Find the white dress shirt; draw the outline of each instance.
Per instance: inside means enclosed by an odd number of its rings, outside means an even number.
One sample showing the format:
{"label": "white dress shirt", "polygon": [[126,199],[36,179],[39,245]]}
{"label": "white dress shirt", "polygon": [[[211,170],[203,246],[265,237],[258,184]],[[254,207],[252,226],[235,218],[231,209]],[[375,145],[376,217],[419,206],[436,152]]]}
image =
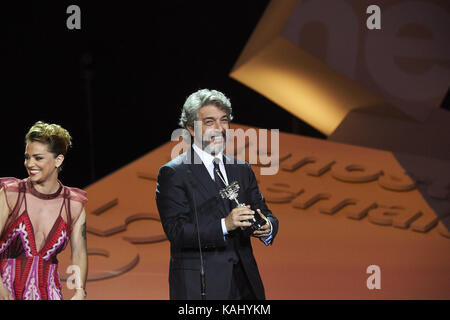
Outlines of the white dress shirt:
{"label": "white dress shirt", "polygon": [[193,144],[193,148],[200,158],[205,166],[208,172],[212,179],[213,181],[214,179],[214,164],[213,162],[216,157],[219,161],[219,168],[226,182],[226,185],[228,185],[228,179],[226,173],[226,172],[223,161],[223,153],[221,152],[216,156],[214,156],[206,152],[198,147],[197,145]]}
{"label": "white dress shirt", "polygon": [[[208,172],[211,177],[212,180],[214,180],[214,166],[213,159],[218,158],[220,162],[219,163],[219,168],[222,174],[222,175],[226,182],[226,185],[228,185],[228,180],[223,162],[223,154],[221,151],[216,157],[208,153],[201,149],[194,143],[193,146],[194,151],[195,151],[202,161]],[[221,218],[221,223],[223,234],[224,236],[228,234],[228,232],[225,223],[225,218]]]}

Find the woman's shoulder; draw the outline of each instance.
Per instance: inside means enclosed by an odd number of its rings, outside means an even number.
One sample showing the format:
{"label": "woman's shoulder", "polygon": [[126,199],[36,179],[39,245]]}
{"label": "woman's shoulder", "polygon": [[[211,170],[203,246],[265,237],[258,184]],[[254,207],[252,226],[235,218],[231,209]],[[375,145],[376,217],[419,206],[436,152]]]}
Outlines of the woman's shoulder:
{"label": "woman's shoulder", "polygon": [[20,184],[25,181],[24,179],[20,179],[13,177],[0,177],[0,188],[2,188],[6,191],[10,191],[14,192],[15,191],[17,192],[19,189]]}
{"label": "woman's shoulder", "polygon": [[69,196],[70,200],[76,201],[81,203],[84,205],[88,200],[87,196],[87,192],[79,188],[73,187],[64,186],[64,188]]}

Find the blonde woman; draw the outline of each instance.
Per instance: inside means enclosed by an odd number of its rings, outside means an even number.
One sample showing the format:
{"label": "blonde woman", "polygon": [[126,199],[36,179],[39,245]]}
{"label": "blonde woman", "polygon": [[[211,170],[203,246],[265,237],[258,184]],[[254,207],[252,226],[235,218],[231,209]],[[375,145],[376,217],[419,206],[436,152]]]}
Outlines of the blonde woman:
{"label": "blonde woman", "polygon": [[31,127],[25,138],[25,165],[28,175],[26,179],[8,178],[0,178],[0,299],[35,300],[47,299],[52,300],[62,299],[61,286],[58,274],[57,254],[64,250],[70,240],[72,255],[72,264],[78,266],[81,278],[72,299],[84,299],[86,295],[85,285],[87,272],[86,217],[84,206],[87,201],[86,193],[79,189],[65,186],[57,179],[71,142],[71,137],[67,130],[56,124],[50,124],[39,121]]}

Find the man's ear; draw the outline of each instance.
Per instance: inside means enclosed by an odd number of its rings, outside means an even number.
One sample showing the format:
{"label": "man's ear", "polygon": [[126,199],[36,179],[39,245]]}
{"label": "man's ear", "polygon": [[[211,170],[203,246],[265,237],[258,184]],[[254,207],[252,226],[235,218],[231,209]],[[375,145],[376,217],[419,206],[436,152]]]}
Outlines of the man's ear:
{"label": "man's ear", "polygon": [[192,126],[188,125],[186,125],[186,129],[188,130],[192,137],[194,137],[194,128]]}

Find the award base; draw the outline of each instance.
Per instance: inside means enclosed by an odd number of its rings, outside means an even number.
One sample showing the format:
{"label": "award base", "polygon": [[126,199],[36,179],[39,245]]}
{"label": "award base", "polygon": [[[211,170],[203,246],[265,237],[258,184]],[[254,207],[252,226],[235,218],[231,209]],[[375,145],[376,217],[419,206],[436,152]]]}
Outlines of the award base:
{"label": "award base", "polygon": [[254,231],[259,230],[261,227],[267,223],[267,221],[257,214],[253,220],[250,220],[248,221],[252,223],[252,225],[248,227],[241,227],[241,229],[247,236],[251,236],[252,235]]}

